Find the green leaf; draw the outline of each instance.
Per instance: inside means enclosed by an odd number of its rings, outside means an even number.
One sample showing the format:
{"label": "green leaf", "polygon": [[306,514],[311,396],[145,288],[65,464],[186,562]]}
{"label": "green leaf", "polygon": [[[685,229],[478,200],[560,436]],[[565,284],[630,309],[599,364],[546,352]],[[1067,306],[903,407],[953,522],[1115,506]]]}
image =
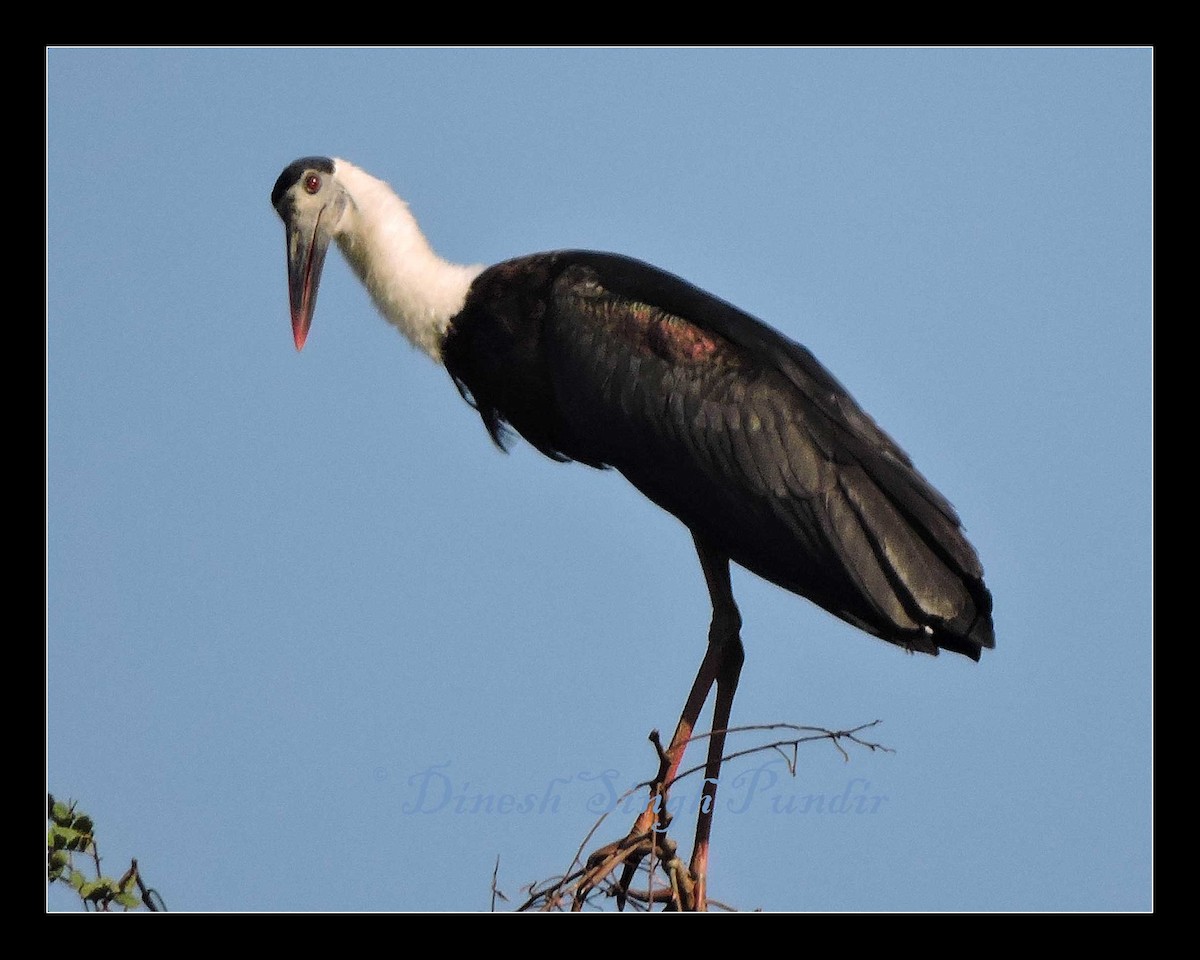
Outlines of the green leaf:
{"label": "green leaf", "polygon": [[98,880],[86,883],[79,890],[80,896],[86,900],[98,901],[112,899],[116,892],[114,883],[111,878],[103,877]]}
{"label": "green leaf", "polygon": [[78,891],[81,891],[86,881],[85,875],[81,872],[77,870],[72,870],[68,884]]}
{"label": "green leaf", "polygon": [[63,826],[69,826],[74,817],[71,808],[66,804],[56,800],[53,805],[51,817],[57,823]]}
{"label": "green leaf", "polygon": [[141,900],[134,894],[127,892],[120,893],[115,897],[115,901],[128,909],[136,909],[141,906]]}
{"label": "green leaf", "polygon": [[86,834],[92,834],[94,830],[94,823],[91,817],[85,814],[76,817],[71,825],[75,829]]}

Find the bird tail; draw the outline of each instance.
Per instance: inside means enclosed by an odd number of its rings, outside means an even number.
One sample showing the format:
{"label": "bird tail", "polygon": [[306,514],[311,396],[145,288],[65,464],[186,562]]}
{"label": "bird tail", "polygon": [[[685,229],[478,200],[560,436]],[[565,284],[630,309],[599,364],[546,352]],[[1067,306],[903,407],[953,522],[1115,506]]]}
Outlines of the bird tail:
{"label": "bird tail", "polygon": [[828,493],[828,532],[869,610],[862,626],[874,634],[912,649],[933,654],[942,648],[979,660],[983,649],[995,647],[991,594],[984,584],[982,567],[952,511],[930,502],[912,482],[904,484],[897,496],[894,484],[880,485],[860,463],[841,464],[836,487]]}

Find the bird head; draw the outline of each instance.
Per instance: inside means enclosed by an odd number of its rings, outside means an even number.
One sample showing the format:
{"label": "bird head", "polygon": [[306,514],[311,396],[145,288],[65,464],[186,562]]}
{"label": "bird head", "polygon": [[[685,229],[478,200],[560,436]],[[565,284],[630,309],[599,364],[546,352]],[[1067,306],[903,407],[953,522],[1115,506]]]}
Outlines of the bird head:
{"label": "bird head", "polygon": [[302,349],[310,327],[326,252],[350,203],[349,196],[337,178],[335,161],[329,158],[314,156],[299,159],[288,165],[279,176],[272,191],[271,202],[285,225],[287,246],[289,299],[294,338],[297,350]]}

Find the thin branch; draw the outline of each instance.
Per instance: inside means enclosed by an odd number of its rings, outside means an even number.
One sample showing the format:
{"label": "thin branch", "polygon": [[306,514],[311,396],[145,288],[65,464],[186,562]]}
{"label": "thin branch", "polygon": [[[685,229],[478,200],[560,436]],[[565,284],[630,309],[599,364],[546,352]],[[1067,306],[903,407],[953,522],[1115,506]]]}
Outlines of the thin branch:
{"label": "thin branch", "polygon": [[[744,726],[727,729],[727,733],[784,729],[810,732],[810,735],[780,740],[727,754],[723,756],[722,763],[761,752],[773,750],[782,753],[782,747],[791,747],[797,752],[800,744],[828,739],[842,756],[845,762],[849,762],[849,755],[841,744],[840,740],[847,740],[872,751],[895,753],[893,749],[880,744],[864,740],[857,736],[858,732],[881,724],[879,719],[847,730],[833,731],[821,728],[782,723]],[[668,788],[686,777],[705,769],[705,764],[699,764],[677,775],[667,786]],[[796,775],[796,761],[788,762],[789,772]],[[696,736],[691,740],[700,740],[712,736],[711,732]]]}
{"label": "thin branch", "polygon": [[491,882],[491,912],[495,912],[496,908],[496,901],[497,897],[508,903],[508,898],[503,892],[498,889],[497,884],[498,871],[500,859],[499,855],[497,855]]}
{"label": "thin branch", "polygon": [[[518,909],[519,913],[536,907],[544,911],[561,909],[568,899],[574,912],[590,904],[595,895],[616,897],[620,907],[627,903],[638,909],[650,909],[656,903],[670,904],[677,911],[691,900],[692,879],[686,865],[675,856],[676,844],[666,833],[667,820],[643,834],[629,835],[592,853],[584,863],[584,852],[608,816],[633,795],[646,788],[656,789],[652,802],[661,802],[665,813],[668,790],[679,781],[705,769],[704,763],[683,771],[658,791],[656,779],[640,782],[621,795],[611,809],[599,816],[579,845],[565,874],[523,887],[529,897]],[[787,723],[758,724],[727,728],[727,734],[785,730],[800,734],[725,754],[721,763],[762,752],[779,752],[793,777],[797,775],[799,745],[827,739],[848,763],[850,758],[843,741],[874,751],[895,752],[892,748],[861,738],[861,732],[882,723],[879,719],[842,731]],[[648,888],[634,892],[629,885],[638,870],[647,873]],[[661,766],[666,756],[657,730],[648,737],[654,746]],[[655,886],[655,871],[661,869],[666,874],[664,886]],[[687,744],[713,736],[712,731],[690,737]],[[617,882],[612,876],[625,863],[625,875]],[[716,901],[708,902],[725,910],[733,909]],[[641,861],[649,856],[649,866]]]}

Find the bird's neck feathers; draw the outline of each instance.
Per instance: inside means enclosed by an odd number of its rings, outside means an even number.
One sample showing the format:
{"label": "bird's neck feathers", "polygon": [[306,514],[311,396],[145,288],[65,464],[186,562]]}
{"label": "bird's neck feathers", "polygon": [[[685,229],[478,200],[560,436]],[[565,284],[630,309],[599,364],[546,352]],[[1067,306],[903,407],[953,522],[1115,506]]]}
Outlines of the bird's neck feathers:
{"label": "bird's neck feathers", "polygon": [[385,183],[342,159],[335,160],[335,175],[352,200],[335,231],[338,245],[385,318],[435,361],[441,362],[441,345],[451,319],[462,309],[471,283],[483,268],[462,266],[445,261],[432,250],[405,202]]}

